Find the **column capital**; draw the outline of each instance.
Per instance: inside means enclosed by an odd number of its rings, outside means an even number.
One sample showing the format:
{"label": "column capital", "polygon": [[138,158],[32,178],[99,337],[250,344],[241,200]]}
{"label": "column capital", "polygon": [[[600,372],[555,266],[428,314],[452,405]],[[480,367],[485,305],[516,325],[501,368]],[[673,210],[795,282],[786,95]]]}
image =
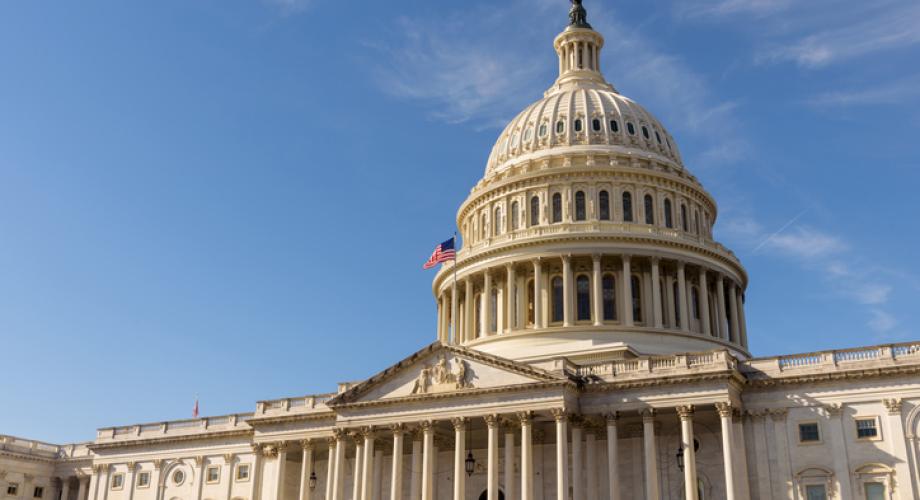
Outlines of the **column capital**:
{"label": "column capital", "polygon": [[419,422],[418,426],[419,426],[420,431],[427,432],[432,430],[434,425],[434,421],[430,420],[426,420]]}
{"label": "column capital", "polygon": [[605,414],[605,418],[607,425],[616,425],[619,419],[619,412],[615,411],[608,412],[610,413]]}
{"label": "column capital", "polygon": [[[153,462],[154,468],[159,471],[162,467],[164,463],[164,459],[154,459]],[[260,445],[254,444],[251,445],[253,452],[258,453],[260,448]]]}
{"label": "column capital", "polygon": [[718,402],[714,404],[717,411],[722,418],[731,418],[733,414],[734,408],[729,402]]}
{"label": "column capital", "polygon": [[274,445],[277,452],[278,453],[286,453],[288,449],[288,442],[284,441],[280,441]]}
{"label": "column capital", "polygon": [[774,421],[781,421],[785,419],[788,412],[789,411],[785,408],[770,409],[770,415]]}
{"label": "column capital", "polygon": [[683,405],[675,408],[681,420],[690,420],[695,412],[695,408],[694,405]]}
{"label": "column capital", "polygon": [[600,262],[601,258],[602,260],[603,255],[598,253],[593,253],[592,256],[592,260],[595,262]]}
{"label": "column capital", "polygon": [[624,262],[630,262],[632,256],[628,254],[622,254],[621,256],[621,260]]}
{"label": "column capital", "polygon": [[567,263],[571,261],[572,254],[562,254],[561,257],[563,261],[563,262]]}
{"label": "column capital", "polygon": [[532,423],[533,415],[533,411],[519,411],[516,415],[518,420],[521,425],[529,425]]}
{"label": "column capital", "polygon": [[570,418],[570,414],[563,408],[552,408],[551,412],[554,418],[557,422],[564,421],[568,421]]}
{"label": "column capital", "polygon": [[392,433],[396,434],[397,433],[401,433],[399,434],[406,432],[407,428],[407,426],[403,423],[394,423],[396,424],[391,424],[387,427]]}
{"label": "column capital", "polygon": [[648,407],[650,408],[646,408],[639,410],[639,414],[643,419],[643,421],[651,421],[655,419],[657,412],[655,408]]}
{"label": "column capital", "polygon": [[570,423],[573,428],[584,429],[587,423],[585,418],[579,414],[570,414]]}
{"label": "column capital", "polygon": [[682,270],[685,269],[686,265],[686,263],[685,262],[681,260],[677,260],[677,266],[678,270]]}
{"label": "column capital", "polygon": [[451,423],[456,431],[467,430],[469,421],[469,419],[465,417],[456,417],[451,419]]}
{"label": "column capital", "polygon": [[374,439],[377,435],[377,429],[373,426],[366,426],[361,428],[358,434],[365,439]]}
{"label": "column capital", "polygon": [[[130,461],[125,464],[128,470],[128,471],[133,472],[139,468],[139,464],[134,461]],[[196,457],[196,459],[198,458],[202,458],[203,460],[203,457]]]}
{"label": "column capital", "polygon": [[349,434],[347,429],[341,428],[335,428],[332,430],[334,438],[337,441],[343,441],[348,435]]}
{"label": "column capital", "polygon": [[882,401],[888,411],[889,415],[900,415],[902,408],[902,400],[899,398],[893,398],[891,399],[885,399]]}
{"label": "column capital", "polygon": [[649,257],[649,261],[650,260],[652,264],[658,265],[660,263],[661,259],[661,257],[657,256],[653,256]]}
{"label": "column capital", "polygon": [[483,417],[487,425],[490,429],[498,426],[500,422],[499,416],[496,414],[490,414]]}
{"label": "column capital", "polygon": [[222,456],[224,460],[225,464],[229,465],[233,463],[235,459],[236,455],[235,453],[226,453],[222,455]]}
{"label": "column capital", "polygon": [[308,450],[312,450],[314,447],[314,440],[310,439],[304,439],[299,442],[301,446],[304,451]]}

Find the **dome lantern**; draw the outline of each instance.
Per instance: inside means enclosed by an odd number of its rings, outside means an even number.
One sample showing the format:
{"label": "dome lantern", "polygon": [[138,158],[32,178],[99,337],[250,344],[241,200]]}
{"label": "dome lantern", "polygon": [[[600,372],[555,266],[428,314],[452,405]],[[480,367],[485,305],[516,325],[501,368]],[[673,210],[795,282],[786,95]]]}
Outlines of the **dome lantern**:
{"label": "dome lantern", "polygon": [[612,86],[605,81],[600,69],[600,51],[604,44],[604,38],[587,23],[585,10],[580,0],[573,0],[573,6],[569,14],[570,24],[555,39],[554,46],[559,58],[559,77],[553,87],[548,91],[547,95],[563,90],[568,90],[578,88],[591,88],[609,90],[614,90]]}

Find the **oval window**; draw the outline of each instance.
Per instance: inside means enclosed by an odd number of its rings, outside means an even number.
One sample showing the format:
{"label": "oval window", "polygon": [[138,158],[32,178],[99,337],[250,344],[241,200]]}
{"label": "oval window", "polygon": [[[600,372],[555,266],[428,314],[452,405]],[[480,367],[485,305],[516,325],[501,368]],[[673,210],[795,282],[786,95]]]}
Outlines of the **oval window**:
{"label": "oval window", "polygon": [[556,132],[557,134],[561,134],[563,133],[565,129],[565,125],[564,121],[561,120],[557,122],[556,127]]}
{"label": "oval window", "polygon": [[635,135],[636,132],[635,127],[631,122],[628,122],[627,125],[627,129],[629,134],[631,135]]}
{"label": "oval window", "polygon": [[533,128],[529,128],[525,131],[524,140],[525,142],[530,141],[532,137]]}
{"label": "oval window", "polygon": [[655,131],[655,135],[658,143],[660,146],[662,143],[661,137],[658,131]]}
{"label": "oval window", "polygon": [[594,119],[592,122],[592,127],[595,132],[599,132],[601,129],[601,123],[599,119]]}
{"label": "oval window", "polygon": [[576,119],[574,123],[574,130],[577,132],[581,132],[582,130],[582,122],[580,119]]}
{"label": "oval window", "polygon": [[619,125],[617,121],[615,120],[611,120],[610,125],[611,131],[616,133],[619,132]]}
{"label": "oval window", "polygon": [[184,481],[185,476],[183,471],[179,470],[178,470],[173,473],[173,480],[175,484],[179,485],[183,483]]}
{"label": "oval window", "polygon": [[539,128],[539,135],[540,137],[544,137],[546,135],[547,131],[547,127],[545,123],[543,124],[541,124]]}
{"label": "oval window", "polygon": [[642,126],[642,132],[645,139],[650,139],[650,134],[648,129],[646,126]]}

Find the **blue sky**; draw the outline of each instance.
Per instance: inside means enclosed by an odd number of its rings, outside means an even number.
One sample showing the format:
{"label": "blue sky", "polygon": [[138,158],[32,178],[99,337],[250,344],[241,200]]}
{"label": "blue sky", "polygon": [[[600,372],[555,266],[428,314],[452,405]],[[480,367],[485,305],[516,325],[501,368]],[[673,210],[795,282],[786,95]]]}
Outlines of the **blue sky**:
{"label": "blue sky", "polygon": [[[484,170],[486,157],[502,125],[550,85],[558,64],[550,42],[566,22],[567,2],[560,0],[345,2],[274,0],[121,2],[96,0],[70,3],[0,2],[0,328],[4,400],[0,432],[58,442],[92,439],[96,427],[189,417],[196,392],[204,414],[252,411],[256,400],[332,391],[336,382],[367,377],[435,339],[435,310],[429,274],[419,269],[432,247],[453,232],[455,211]],[[602,61],[608,79],[659,117],[678,140],[686,163],[721,204],[716,236],[738,254],[750,273],[747,314],[752,351],[765,355],[915,340],[920,269],[916,259],[920,217],[917,205],[920,117],[920,5],[914,0],[796,2],[792,0],[586,1],[591,23],[608,38]]]}

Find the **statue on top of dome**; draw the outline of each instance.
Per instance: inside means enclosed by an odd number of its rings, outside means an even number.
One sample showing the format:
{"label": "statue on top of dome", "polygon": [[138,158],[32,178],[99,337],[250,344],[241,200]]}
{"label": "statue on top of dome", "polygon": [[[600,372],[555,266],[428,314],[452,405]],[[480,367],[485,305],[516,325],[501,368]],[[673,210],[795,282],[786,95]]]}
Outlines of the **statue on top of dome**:
{"label": "statue on top of dome", "polygon": [[581,28],[586,28],[591,29],[591,25],[587,21],[587,14],[585,9],[582,4],[582,0],[570,0],[573,5],[569,13],[570,21],[570,26]]}

